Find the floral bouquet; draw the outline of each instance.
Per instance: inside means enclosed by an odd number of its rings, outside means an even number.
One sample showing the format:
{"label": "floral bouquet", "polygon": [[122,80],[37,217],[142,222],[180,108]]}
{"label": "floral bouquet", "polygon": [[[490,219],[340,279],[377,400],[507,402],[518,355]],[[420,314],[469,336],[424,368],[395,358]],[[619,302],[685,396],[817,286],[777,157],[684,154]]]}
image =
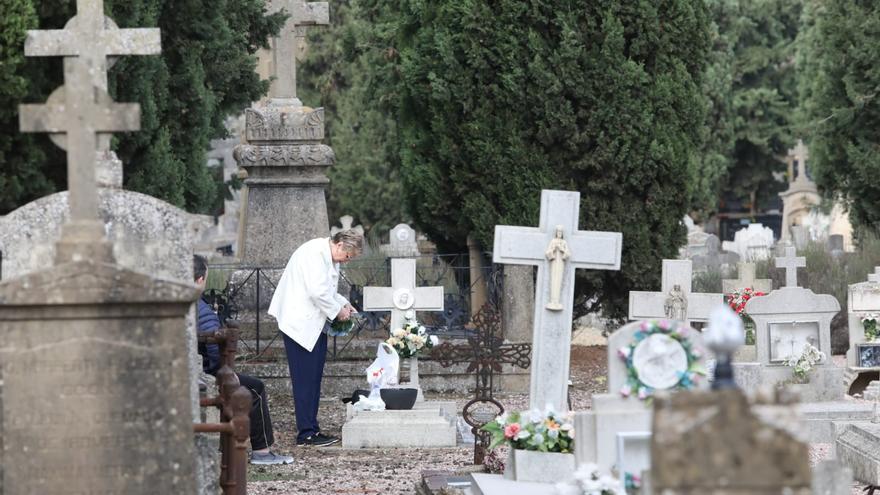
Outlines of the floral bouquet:
{"label": "floral bouquet", "polygon": [[512,448],[517,449],[534,451],[568,453],[572,452],[574,431],[572,423],[573,413],[562,415],[555,413],[549,406],[543,413],[536,409],[526,413],[504,413],[485,425],[481,429],[488,432],[492,435],[491,449],[505,442]]}
{"label": "floral bouquet", "polygon": [[755,336],[754,322],[750,316],[744,311],[746,304],[751,298],[766,295],[766,293],[759,291],[755,291],[752,287],[747,287],[742,289],[738,289],[731,293],[725,295],[728,305],[739,315],[743,322],[746,332],[746,344],[754,344]]}
{"label": "floral bouquet", "polygon": [[571,482],[557,483],[555,486],[555,493],[559,495],[626,495],[626,491],[620,481],[609,474],[603,474],[596,464],[588,463],[580,465],[574,474],[574,478]]}
{"label": "floral bouquet", "polygon": [[817,364],[822,362],[826,359],[826,355],[810,343],[806,343],[801,354],[791,356],[783,362],[784,364],[793,368],[794,375],[801,381],[806,380],[807,375],[813,368]]}
{"label": "floral bouquet", "polygon": [[421,325],[414,319],[406,319],[402,327],[392,330],[391,335],[385,342],[394,348],[398,354],[400,358],[408,358],[417,356],[420,351],[426,348],[430,349],[439,343],[439,338],[435,335],[428,335],[425,327]]}
{"label": "floral bouquet", "polygon": [[327,333],[332,337],[343,337],[348,335],[354,328],[360,318],[360,313],[352,313],[350,318],[344,321],[336,319],[330,322],[330,328]]}
{"label": "floral bouquet", "polygon": [[880,317],[877,313],[868,313],[861,317],[861,321],[864,329],[865,338],[867,342],[872,342],[876,340],[880,337],[880,332],[878,329],[877,323]]}
{"label": "floral bouquet", "polygon": [[627,381],[619,391],[622,397],[634,396],[649,403],[653,396],[654,389],[642,381],[633,361],[635,350],[642,341],[654,334],[663,334],[678,342],[684,350],[687,358],[688,369],[679,375],[679,380],[673,388],[680,390],[688,390],[694,388],[699,381],[706,376],[707,372],[701,361],[702,355],[701,351],[693,346],[691,340],[687,338],[687,326],[679,324],[672,320],[642,321],[640,328],[634,335],[631,343],[618,349],[618,356],[625,364],[627,371]]}

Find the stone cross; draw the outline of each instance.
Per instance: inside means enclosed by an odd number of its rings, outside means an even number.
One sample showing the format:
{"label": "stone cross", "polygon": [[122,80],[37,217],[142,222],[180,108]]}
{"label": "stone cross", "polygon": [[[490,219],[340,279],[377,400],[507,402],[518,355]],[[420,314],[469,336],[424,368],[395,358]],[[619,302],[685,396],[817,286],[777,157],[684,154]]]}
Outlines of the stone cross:
{"label": "stone cross", "polygon": [[[804,181],[808,180],[806,167],[809,156],[808,149],[805,145],[802,140],[799,139],[795,147],[796,148],[789,149],[787,159],[789,167],[789,182],[800,181]],[[797,169],[797,177],[794,176],[794,169],[796,163]]]}
{"label": "stone cross", "polygon": [[752,288],[756,291],[768,293],[772,290],[772,279],[756,279],[756,264],[748,262],[741,262],[737,264],[738,268],[738,279],[728,279],[722,280],[724,294],[729,294],[739,289],[746,288]]}
{"label": "stone cross", "polygon": [[[154,54],[160,51],[159,29],[118,29],[113,22],[104,16],[102,0],[77,0],[77,14],[62,30],[28,31],[25,46],[25,56],[65,56],[64,72],[65,84],[46,104],[20,104],[20,127],[23,132],[43,132],[66,135],[70,215],[69,228],[65,229],[64,237],[69,240],[78,236],[98,240],[104,238],[103,226],[98,213],[98,199],[95,169],[100,135],[118,131],[134,131],[139,129],[140,117],[139,104],[115,104],[106,92],[107,56]],[[59,261],[64,258],[59,249]]]}
{"label": "stone cross", "polygon": [[690,260],[663,260],[661,292],[631,291],[629,301],[629,320],[636,320],[662,318],[668,318],[664,306],[671,291],[678,285],[687,301],[687,307],[685,323],[690,325],[692,321],[707,322],[711,311],[716,306],[723,303],[723,294],[707,293],[692,293],[692,265]]}
{"label": "stone cross", "polygon": [[[580,196],[579,192],[542,190],[539,227],[495,226],[493,257],[495,263],[522,265],[537,265],[533,335],[533,349],[530,390],[530,407],[543,410],[548,404],[558,411],[567,410],[567,401],[575,269],[620,270],[622,234],[616,232],[578,231]],[[547,250],[560,226],[570,254],[563,264],[560,281],[561,310],[550,310],[546,308],[551,296],[551,261],[547,259]]]}
{"label": "stone cross", "polygon": [[364,233],[364,229],[362,225],[353,226],[354,218],[349,215],[345,215],[339,218],[341,227],[333,226],[330,231],[330,235],[332,236],[339,232],[343,230],[352,230],[358,232],[362,237]]}
{"label": "stone cross", "polygon": [[875,282],[880,283],[880,266],[876,267],[875,268],[875,272],[871,274],[868,275],[868,281],[871,282]]}
{"label": "stone cross", "polygon": [[406,312],[410,310],[419,311],[443,311],[444,291],[443,286],[427,287],[416,287],[416,260],[411,258],[392,258],[391,263],[391,287],[363,287],[363,311],[391,311],[391,330],[403,327]]}
{"label": "stone cross", "polygon": [[269,98],[277,100],[293,100],[297,102],[296,57],[299,40],[305,36],[304,31],[305,26],[320,25],[329,25],[329,2],[307,2],[303,0],[272,0],[271,4],[274,13],[284,9],[290,16],[282,27],[280,35],[276,38],[273,51],[273,78],[269,92]]}
{"label": "stone cross", "polygon": [[806,259],[803,257],[796,257],[796,248],[790,246],[785,248],[785,257],[776,257],[776,268],[784,268],[786,271],[786,287],[798,287],[797,282],[797,267],[806,267]]}

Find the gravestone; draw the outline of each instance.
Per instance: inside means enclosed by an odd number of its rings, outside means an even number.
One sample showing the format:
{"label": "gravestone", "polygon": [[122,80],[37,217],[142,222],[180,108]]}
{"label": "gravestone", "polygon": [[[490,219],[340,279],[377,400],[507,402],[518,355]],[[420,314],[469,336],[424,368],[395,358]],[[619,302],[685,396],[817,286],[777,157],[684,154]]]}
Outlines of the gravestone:
{"label": "gravestone", "polygon": [[880,321],[880,267],[876,267],[875,272],[868,277],[868,281],[849,285],[848,290],[848,301],[847,305],[849,341],[849,348],[846,355],[847,359],[847,366],[855,368],[880,369],[880,342],[875,342],[873,346],[868,344],[862,318],[868,315],[876,315]]}
{"label": "gravestone", "polygon": [[390,231],[389,238],[389,244],[380,246],[382,251],[386,256],[393,258],[399,258],[418,257],[420,253],[415,230],[406,224],[398,224]]}
{"label": "gravestone", "polygon": [[717,236],[709,235],[706,240],[705,247],[705,254],[701,254],[690,257],[693,264],[693,269],[699,271],[722,271],[727,269],[735,263],[739,261],[740,257],[738,254],[721,250],[721,243]]}
{"label": "gravestone", "polygon": [[835,455],[838,460],[851,469],[856,480],[871,486],[880,486],[880,422],[872,422],[862,421],[841,424],[836,432],[835,445]]}
{"label": "gravestone", "polygon": [[[411,257],[391,257],[391,287],[372,287],[368,286],[363,288],[363,311],[391,311],[390,327],[392,331],[403,327],[408,313],[417,318],[417,311],[443,311],[444,297],[444,290],[442,286],[428,287],[416,287],[416,259]],[[391,231],[392,242],[390,252],[402,253],[409,241],[415,242],[414,231],[405,224],[400,224]],[[412,360],[409,386],[419,389],[419,400],[423,400],[419,382],[417,360]]]}
{"label": "gravestone", "polygon": [[95,165],[110,132],[138,130],[139,106],[114,104],[106,92],[107,56],[158,52],[159,29],[120,29],[104,15],[101,0],[77,0],[77,15],[60,31],[29,31],[24,48],[27,56],[65,56],[65,84],[46,105],[21,105],[21,129],[28,132],[64,133],[67,152],[70,214],[55,250],[55,266],[0,282],[0,331],[5,336],[0,352],[0,428],[2,493],[124,493],[128,494],[191,493],[196,489],[193,473],[191,391],[186,356],[185,317],[198,292],[196,286],[165,281],[118,266],[100,218]]}
{"label": "gravestone", "polygon": [[[633,469],[650,462],[650,458],[639,456],[633,452],[647,453],[644,443],[650,440],[652,410],[649,401],[639,399],[637,390],[624,391],[630,384],[630,374],[627,362],[620,353],[628,353],[631,345],[636,342],[644,343],[636,346],[640,355],[648,351],[659,334],[649,335],[650,341],[642,335],[649,322],[637,321],[628,324],[611,334],[607,347],[608,385],[607,393],[591,395],[591,410],[577,413],[575,417],[575,452],[578,465],[585,463],[594,463],[606,470],[617,469],[621,456],[621,448],[630,451],[629,464]],[[657,364],[645,365],[637,375],[644,381],[656,385],[653,390],[674,390],[681,379],[677,374],[682,363],[675,359],[658,358]],[[688,341],[702,361],[707,354],[701,333],[677,322],[666,322],[674,328],[680,329],[682,340]],[[708,380],[704,379],[694,385],[700,388],[708,387]],[[641,470],[637,469],[629,474],[641,475]],[[671,356],[681,357],[675,352],[666,352]],[[675,347],[661,346],[670,351]]]}
{"label": "gravestone", "polygon": [[765,404],[760,414],[756,412],[742,391],[735,388],[717,391],[688,391],[655,399],[653,417],[651,487],[654,493],[669,495],[703,495],[707,494],[732,495],[777,495],[783,493],[793,495],[811,495],[812,475],[810,470],[809,447],[790,430],[797,413],[793,407],[784,403]]}
{"label": "gravestone", "polygon": [[751,288],[758,292],[769,293],[772,289],[772,279],[756,279],[756,267],[754,263],[748,262],[737,263],[738,279],[726,279],[722,280],[722,286],[724,294],[730,294],[737,290],[747,288]]}
{"label": "gravestone", "polygon": [[[655,318],[665,318],[676,319],[687,322],[707,322],[712,308],[723,302],[723,294],[701,293],[691,293],[692,281],[692,262],[688,260],[663,260],[661,292],[630,291],[629,304],[629,320],[639,320]],[[672,302],[678,302],[678,307],[673,307]],[[677,314],[669,314],[674,310]],[[673,296],[677,301],[672,301]]]}
{"label": "gravestone", "polygon": [[[806,266],[805,258],[795,256],[795,248],[787,246],[785,256],[776,259],[776,267],[786,269],[786,285],[764,296],[750,299],[746,305],[745,310],[755,322],[756,334],[756,351],[758,366],[741,372],[752,375],[751,384],[741,383],[749,390],[760,385],[772,385],[788,383],[793,380],[792,368],[783,363],[792,356],[799,356],[805,344],[809,343],[825,354],[826,359],[809,372],[809,382],[805,384],[792,384],[801,392],[803,401],[830,401],[842,398],[844,369],[834,366],[831,360],[830,321],[840,309],[837,299],[830,295],[816,295],[811,290],[797,287],[797,268]],[[734,368],[745,364],[735,363]]]}
{"label": "gravestone", "polygon": [[530,407],[542,410],[549,404],[558,412],[567,409],[572,318],[572,303],[574,295],[574,273],[576,268],[591,269],[619,270],[622,245],[622,234],[613,232],[579,231],[578,226],[581,195],[577,192],[542,190],[539,227],[496,226],[494,240],[493,261],[497,263],[538,266],[536,287],[533,332],[533,350],[530,389]]}
{"label": "gravestone", "polygon": [[[337,233],[344,230],[352,230],[358,233],[362,236],[364,235],[364,229],[362,225],[353,225],[355,219],[350,215],[345,215],[339,218],[340,227],[335,226],[331,227],[330,232],[331,237]],[[366,245],[363,247],[366,249]]]}
{"label": "gravestone", "polygon": [[759,223],[751,223],[746,228],[738,230],[734,235],[734,241],[724,241],[722,244],[724,250],[737,253],[742,261],[755,261],[767,259],[772,255],[772,248],[774,244],[774,237],[772,229],[765,227]]}

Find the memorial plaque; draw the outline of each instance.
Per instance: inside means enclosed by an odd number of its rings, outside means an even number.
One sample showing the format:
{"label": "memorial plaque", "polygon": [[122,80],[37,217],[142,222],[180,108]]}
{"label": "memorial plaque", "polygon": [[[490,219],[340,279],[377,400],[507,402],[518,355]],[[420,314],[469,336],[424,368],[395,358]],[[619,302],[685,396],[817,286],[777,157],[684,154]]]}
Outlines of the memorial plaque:
{"label": "memorial plaque", "polygon": [[865,368],[880,368],[880,343],[866,343],[857,345],[857,352],[858,366]]}
{"label": "memorial plaque", "polygon": [[812,321],[808,322],[775,322],[769,324],[770,352],[770,363],[780,363],[793,356],[798,356],[802,353],[804,346],[808,343],[816,347],[820,346],[819,321]]}
{"label": "memorial plaque", "polygon": [[880,311],[880,288],[873,287],[875,288],[864,288],[860,290],[852,290],[850,293],[852,311],[876,312]]}

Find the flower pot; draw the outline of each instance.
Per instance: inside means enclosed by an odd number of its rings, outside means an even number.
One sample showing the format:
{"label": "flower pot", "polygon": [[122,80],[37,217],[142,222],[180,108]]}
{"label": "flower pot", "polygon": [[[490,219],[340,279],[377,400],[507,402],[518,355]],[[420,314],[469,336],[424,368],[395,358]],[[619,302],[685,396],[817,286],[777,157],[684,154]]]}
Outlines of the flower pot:
{"label": "flower pot", "polygon": [[385,404],[385,408],[388,410],[407,410],[412,409],[416,401],[418,394],[418,389],[412,388],[385,388],[380,390],[381,397]]}
{"label": "flower pot", "polygon": [[571,479],[575,470],[575,456],[571,453],[563,453],[532,451],[517,449],[511,449],[505,469],[504,477],[518,481],[527,481],[547,483],[557,483]]}

